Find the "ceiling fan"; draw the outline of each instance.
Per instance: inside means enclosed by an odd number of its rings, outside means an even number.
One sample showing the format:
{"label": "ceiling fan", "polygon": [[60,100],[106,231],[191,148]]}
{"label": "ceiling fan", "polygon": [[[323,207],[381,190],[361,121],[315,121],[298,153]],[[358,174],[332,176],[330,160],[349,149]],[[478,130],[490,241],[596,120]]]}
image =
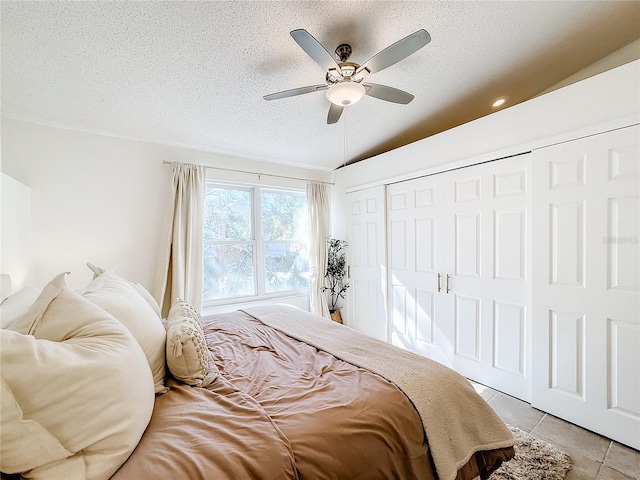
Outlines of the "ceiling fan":
{"label": "ceiling fan", "polygon": [[364,82],[367,76],[378,72],[402,60],[428,44],[431,40],[429,33],[423,29],[417,31],[400,40],[381,51],[361,65],[348,61],[352,51],[351,46],[347,44],[340,44],[335,51],[338,61],[310,34],[305,29],[297,29],[290,32],[291,36],[306,53],[326,71],[325,84],[302,87],[270,94],[262,97],[266,100],[273,100],[326,90],[326,97],[331,103],[327,119],[327,124],[333,124],[338,121],[345,107],[354,104],[366,95],[394,103],[407,104],[413,100],[414,96],[404,91],[388,86]]}

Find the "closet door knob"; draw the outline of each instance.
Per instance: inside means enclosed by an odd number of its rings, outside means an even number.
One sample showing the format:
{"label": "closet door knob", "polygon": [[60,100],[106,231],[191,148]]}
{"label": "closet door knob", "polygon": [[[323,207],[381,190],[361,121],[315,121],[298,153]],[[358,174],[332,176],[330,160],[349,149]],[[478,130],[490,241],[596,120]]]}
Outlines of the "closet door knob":
{"label": "closet door knob", "polygon": [[438,293],[441,292],[441,275],[439,272],[437,275],[437,291]]}
{"label": "closet door knob", "polygon": [[449,284],[450,276],[448,273],[446,276],[446,293],[449,293],[450,291]]}

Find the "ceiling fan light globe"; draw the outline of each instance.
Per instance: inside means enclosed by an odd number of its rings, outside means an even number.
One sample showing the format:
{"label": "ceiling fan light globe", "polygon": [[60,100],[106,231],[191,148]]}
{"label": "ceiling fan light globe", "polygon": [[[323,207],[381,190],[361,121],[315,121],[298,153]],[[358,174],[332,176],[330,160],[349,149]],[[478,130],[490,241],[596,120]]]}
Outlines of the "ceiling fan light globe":
{"label": "ceiling fan light globe", "polygon": [[349,81],[341,82],[334,85],[329,88],[326,93],[326,98],[332,103],[342,107],[352,105],[360,100],[365,95],[366,91],[365,87],[359,83]]}

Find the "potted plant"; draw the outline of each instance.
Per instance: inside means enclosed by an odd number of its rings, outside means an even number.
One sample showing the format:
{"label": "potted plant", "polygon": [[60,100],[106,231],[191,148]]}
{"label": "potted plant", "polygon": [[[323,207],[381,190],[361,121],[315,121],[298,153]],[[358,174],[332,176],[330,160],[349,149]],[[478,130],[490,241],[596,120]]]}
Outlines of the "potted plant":
{"label": "potted plant", "polygon": [[325,285],[322,292],[329,292],[329,311],[333,320],[342,323],[340,311],[339,300],[345,298],[345,294],[350,284],[344,280],[347,274],[346,251],[347,241],[331,238],[330,235],[327,239],[328,252],[327,270],[325,276]]}

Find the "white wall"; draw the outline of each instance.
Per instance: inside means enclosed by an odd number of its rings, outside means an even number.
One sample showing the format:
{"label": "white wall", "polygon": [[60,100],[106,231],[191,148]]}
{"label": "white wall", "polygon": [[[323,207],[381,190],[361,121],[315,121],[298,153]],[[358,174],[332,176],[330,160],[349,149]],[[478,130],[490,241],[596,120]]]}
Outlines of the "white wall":
{"label": "white wall", "polygon": [[31,196],[29,187],[9,176],[0,172],[0,273],[11,275],[12,289],[14,293],[29,285],[33,285],[34,280],[31,221]]}
{"label": "white wall", "polygon": [[151,288],[155,273],[164,206],[171,179],[171,166],[162,164],[163,160],[185,162],[293,176],[328,181],[332,175],[328,172],[307,170],[208,153],[63,129],[3,118],[1,127],[2,143],[2,171],[31,187],[31,194],[35,281],[41,287],[59,273],[67,270],[73,272],[67,281],[72,288],[83,288],[92,276],[85,264],[90,262],[105,268],[114,268],[123,276]]}

